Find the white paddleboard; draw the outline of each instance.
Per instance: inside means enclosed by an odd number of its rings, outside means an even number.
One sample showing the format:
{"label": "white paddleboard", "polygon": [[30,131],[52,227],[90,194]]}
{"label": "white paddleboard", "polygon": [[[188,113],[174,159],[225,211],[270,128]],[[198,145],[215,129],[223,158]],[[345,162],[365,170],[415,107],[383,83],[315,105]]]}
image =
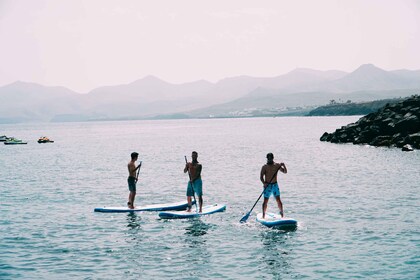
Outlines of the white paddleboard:
{"label": "white paddleboard", "polygon": [[212,204],[214,205],[211,205],[203,206],[202,211],[202,213],[197,213],[195,207],[191,208],[191,212],[183,211],[169,211],[161,212],[159,213],[159,217],[163,219],[173,219],[192,218],[199,217],[205,215],[209,215],[214,213],[221,212],[225,211],[226,207],[226,205]]}
{"label": "white paddleboard", "polygon": [[119,212],[130,212],[151,211],[157,211],[178,210],[183,210],[187,209],[188,203],[184,200],[182,201],[173,203],[161,204],[156,204],[140,206],[136,207],[133,209],[131,209],[127,207],[99,207],[94,209],[94,212],[116,213]]}
{"label": "white paddleboard", "polygon": [[297,225],[297,220],[290,218],[282,218],[281,215],[272,213],[268,213],[266,212],[264,220],[262,217],[262,213],[258,213],[257,216],[256,220],[262,224],[268,227],[277,227],[281,228],[288,227],[296,227]]}

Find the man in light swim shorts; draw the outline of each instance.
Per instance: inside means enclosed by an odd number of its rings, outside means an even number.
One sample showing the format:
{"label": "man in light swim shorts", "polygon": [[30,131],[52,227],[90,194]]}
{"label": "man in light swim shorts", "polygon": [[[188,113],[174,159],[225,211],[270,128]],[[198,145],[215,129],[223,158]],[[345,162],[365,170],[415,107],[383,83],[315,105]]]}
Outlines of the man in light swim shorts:
{"label": "man in light swim shorts", "polygon": [[287,169],[284,163],[274,163],[274,155],[271,153],[267,153],[267,164],[263,165],[261,170],[260,177],[261,182],[264,184],[264,201],[262,206],[263,214],[263,220],[265,217],[265,215],[269,198],[273,194],[276,199],[277,203],[281,216],[284,217],[283,210],[283,206],[282,202],[280,198],[280,192],[277,181],[277,174],[279,170],[284,173],[287,173]]}
{"label": "man in light swim shorts", "polygon": [[186,210],[190,213],[192,205],[192,198],[196,192],[199,200],[199,211],[201,214],[202,210],[203,201],[202,194],[203,196],[202,187],[202,182],[201,177],[202,165],[198,162],[197,157],[198,159],[198,154],[195,150],[192,153],[192,162],[187,162],[183,172],[185,173],[189,172],[190,180],[189,183],[188,181],[186,196],[187,194],[188,209]]}

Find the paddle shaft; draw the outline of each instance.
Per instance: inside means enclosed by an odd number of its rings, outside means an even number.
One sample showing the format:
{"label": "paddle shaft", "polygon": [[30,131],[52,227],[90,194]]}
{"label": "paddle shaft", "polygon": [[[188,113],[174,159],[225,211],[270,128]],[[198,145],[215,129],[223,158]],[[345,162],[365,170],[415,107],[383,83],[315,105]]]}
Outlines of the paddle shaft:
{"label": "paddle shaft", "polygon": [[[198,212],[197,203],[197,201],[195,195],[194,185],[192,181],[191,172],[190,174],[189,166],[187,166],[187,170],[188,172],[191,185],[193,192],[194,201],[196,208],[196,212]],[[186,164],[188,165],[187,157],[185,156],[184,156]]]}
{"label": "paddle shaft", "polygon": [[[251,209],[241,220],[241,222],[245,222],[256,205],[260,199],[263,194],[265,190],[265,187],[264,190],[263,190],[258,198],[254,204]],[[268,184],[270,184],[277,174],[280,169],[279,167],[270,180]]]}
{"label": "paddle shaft", "polygon": [[137,174],[136,177],[136,183],[138,180],[139,174],[142,163],[142,161],[140,161],[138,168]]}

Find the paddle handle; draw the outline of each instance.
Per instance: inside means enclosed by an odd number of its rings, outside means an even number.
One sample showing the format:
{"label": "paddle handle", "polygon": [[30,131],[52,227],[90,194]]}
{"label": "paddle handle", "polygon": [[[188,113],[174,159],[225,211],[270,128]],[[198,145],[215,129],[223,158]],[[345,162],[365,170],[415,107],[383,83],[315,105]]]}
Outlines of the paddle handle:
{"label": "paddle handle", "polygon": [[[198,213],[197,202],[195,195],[194,185],[192,181],[191,173],[190,172],[189,167],[190,166],[186,166],[188,173],[189,177],[189,181],[190,181],[193,191],[194,203],[196,207],[196,210]],[[187,157],[185,156],[184,156],[186,164],[187,165],[188,165]]]}

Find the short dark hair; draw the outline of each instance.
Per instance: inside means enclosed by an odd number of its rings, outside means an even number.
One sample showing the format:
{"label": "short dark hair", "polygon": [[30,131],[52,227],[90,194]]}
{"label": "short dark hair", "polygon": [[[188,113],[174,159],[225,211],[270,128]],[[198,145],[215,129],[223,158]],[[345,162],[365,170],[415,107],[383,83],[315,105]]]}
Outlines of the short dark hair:
{"label": "short dark hair", "polygon": [[197,155],[199,154],[195,151],[193,151],[192,154],[197,154]]}
{"label": "short dark hair", "polygon": [[132,152],[131,155],[131,159],[133,159],[137,157],[138,157],[139,154],[136,152]]}
{"label": "short dark hair", "polygon": [[265,156],[268,158],[273,158],[274,160],[274,156],[273,153],[269,153]]}

